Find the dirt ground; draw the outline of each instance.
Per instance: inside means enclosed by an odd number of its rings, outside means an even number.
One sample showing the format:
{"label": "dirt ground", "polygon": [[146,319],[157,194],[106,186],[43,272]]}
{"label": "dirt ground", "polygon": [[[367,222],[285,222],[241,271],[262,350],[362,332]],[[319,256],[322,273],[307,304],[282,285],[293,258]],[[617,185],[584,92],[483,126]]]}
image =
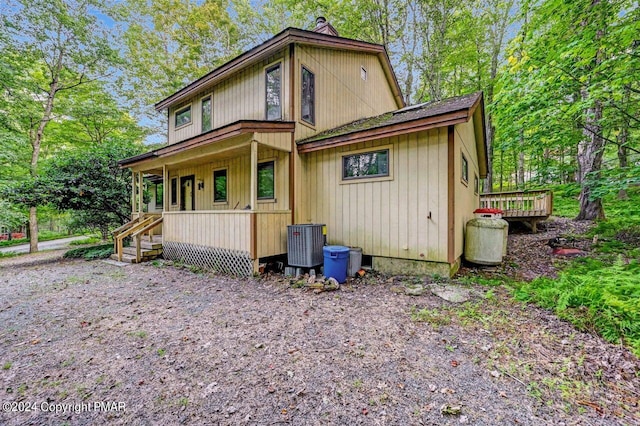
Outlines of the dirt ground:
{"label": "dirt ground", "polygon": [[[474,285],[474,276],[495,273],[492,269],[465,268],[456,283],[469,291],[472,299],[462,304],[449,303],[428,291],[416,298],[394,291],[401,285],[419,280],[412,277],[387,277],[370,274],[335,291],[319,293],[291,287],[288,279],[278,275],[243,280],[178,268],[161,263],[123,266],[97,261],[74,260],[38,265],[0,264],[0,356],[3,410],[0,419],[2,425],[191,424],[308,424],[439,425],[443,424],[504,425],[640,425],[640,361],[624,348],[579,331],[544,310],[514,302],[507,288]],[[554,274],[554,260],[545,242],[573,224],[552,225],[537,235],[522,233],[511,236],[510,251],[504,274]],[[530,261],[515,257],[518,251],[532,253]],[[430,279],[419,279],[429,287]]]}

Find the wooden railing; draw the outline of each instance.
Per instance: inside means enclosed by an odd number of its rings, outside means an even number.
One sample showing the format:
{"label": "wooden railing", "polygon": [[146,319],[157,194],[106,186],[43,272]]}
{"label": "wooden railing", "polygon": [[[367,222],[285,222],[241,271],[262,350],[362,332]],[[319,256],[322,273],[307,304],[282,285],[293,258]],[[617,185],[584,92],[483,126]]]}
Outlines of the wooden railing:
{"label": "wooden railing", "polygon": [[135,236],[137,243],[137,254],[136,259],[138,263],[141,257],[140,252],[140,239],[145,232],[148,234],[151,241],[153,240],[153,229],[162,223],[162,218],[154,215],[150,215],[143,217],[137,217],[112,232],[114,239],[114,252],[117,256],[118,260],[122,262],[123,248],[123,243],[124,239],[130,236]]}
{"label": "wooden railing", "polygon": [[535,217],[546,218],[552,214],[553,206],[553,193],[549,190],[535,190],[531,191],[519,191],[496,193],[489,193],[480,195],[480,202],[481,208],[496,208],[503,211],[503,217],[508,218],[531,218]]}
{"label": "wooden railing", "polygon": [[163,221],[163,217],[159,217],[147,225],[132,234],[132,236],[136,241],[136,261],[138,264],[141,260],[141,248],[142,236],[146,233],[148,234],[149,240],[152,244],[153,242],[154,229],[158,226],[161,225]]}
{"label": "wooden railing", "polygon": [[482,194],[480,197],[480,204],[481,208],[492,208],[502,210],[504,219],[512,221],[519,221],[528,225],[534,233],[537,232],[537,222],[548,218],[553,213],[553,193],[549,190],[534,190],[532,191],[518,191]]}

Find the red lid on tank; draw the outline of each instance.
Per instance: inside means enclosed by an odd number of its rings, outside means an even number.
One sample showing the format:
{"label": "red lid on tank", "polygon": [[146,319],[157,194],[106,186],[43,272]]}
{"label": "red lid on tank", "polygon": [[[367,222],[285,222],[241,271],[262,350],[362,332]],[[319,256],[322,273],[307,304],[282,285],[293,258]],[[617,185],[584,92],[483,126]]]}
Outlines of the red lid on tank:
{"label": "red lid on tank", "polygon": [[476,209],[473,213],[480,214],[502,214],[503,212],[502,210],[493,208],[478,208],[480,209]]}

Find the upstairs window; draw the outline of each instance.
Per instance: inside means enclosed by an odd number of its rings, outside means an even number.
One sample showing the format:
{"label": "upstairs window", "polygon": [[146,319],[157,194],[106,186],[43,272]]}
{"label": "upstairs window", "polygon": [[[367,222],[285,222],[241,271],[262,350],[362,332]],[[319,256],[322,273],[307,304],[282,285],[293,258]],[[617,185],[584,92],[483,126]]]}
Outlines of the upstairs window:
{"label": "upstairs window", "polygon": [[202,115],[202,133],[206,132],[212,129],[212,102],[211,95],[207,97],[202,99],[201,107]]}
{"label": "upstairs window", "polygon": [[279,120],[282,118],[281,97],[281,68],[280,63],[269,68],[267,68],[265,76],[265,84],[266,92],[265,96],[266,100],[266,120]]}
{"label": "upstairs window", "polygon": [[314,74],[306,68],[302,66],[302,85],[301,108],[301,116],[302,120],[310,124],[315,124],[315,87]]}
{"label": "upstairs window", "polygon": [[213,175],[214,189],[213,187],[214,195],[214,202],[227,202],[227,171],[228,170],[224,169],[213,171]]}
{"label": "upstairs window", "polygon": [[269,162],[258,163],[258,169],[257,178],[258,180],[257,185],[258,187],[257,196],[259,200],[273,199],[275,198],[274,185],[274,169],[275,161],[267,161]]}
{"label": "upstairs window", "polygon": [[378,151],[368,152],[352,155],[347,155],[343,156],[343,180],[374,177],[382,177],[389,176],[389,149]]}
{"label": "upstairs window", "polygon": [[176,111],[175,116],[175,127],[177,128],[188,124],[191,123],[191,105],[189,105]]}

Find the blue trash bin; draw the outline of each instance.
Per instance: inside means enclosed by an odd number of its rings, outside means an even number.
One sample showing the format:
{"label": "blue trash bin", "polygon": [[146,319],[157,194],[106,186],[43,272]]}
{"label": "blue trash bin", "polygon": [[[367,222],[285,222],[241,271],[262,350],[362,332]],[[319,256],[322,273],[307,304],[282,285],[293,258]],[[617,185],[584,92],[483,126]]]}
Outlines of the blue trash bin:
{"label": "blue trash bin", "polygon": [[340,283],[344,283],[346,281],[348,260],[349,260],[349,256],[350,248],[343,246],[323,246],[324,264],[324,274],[327,278],[332,277]]}

